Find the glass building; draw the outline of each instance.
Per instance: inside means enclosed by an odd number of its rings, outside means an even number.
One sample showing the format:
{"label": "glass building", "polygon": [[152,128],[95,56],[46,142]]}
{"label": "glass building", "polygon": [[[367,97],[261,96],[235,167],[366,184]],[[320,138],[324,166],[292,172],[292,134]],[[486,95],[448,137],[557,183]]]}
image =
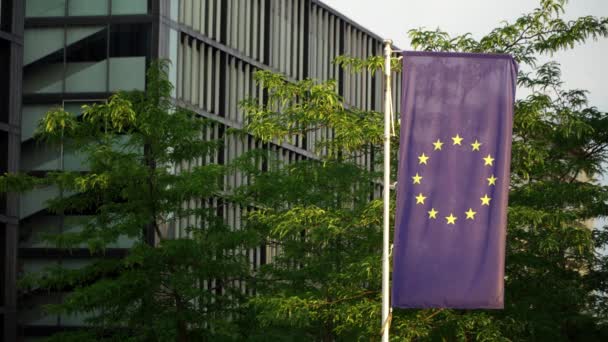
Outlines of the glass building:
{"label": "glass building", "polygon": [[[62,107],[77,114],[83,104],[103,101],[115,90],[144,89],[146,65],[153,59],[166,58],[172,61],[170,77],[175,86],[174,97],[178,104],[221,123],[203,135],[212,138],[222,138],[227,127],[242,127],[244,114],[237,105],[242,99],[261,94],[253,79],[253,73],[258,70],[282,72],[291,80],[310,78],[321,80],[336,79],[346,104],[366,110],[381,111],[384,105],[380,73],[349,74],[331,63],[339,55],[362,57],[382,54],[382,39],[318,0],[0,0],[0,173],[23,171],[37,176],[55,170],[84,170],[78,155],[36,142],[33,138],[38,120],[51,108]],[[33,340],[64,330],[82,327],[83,317],[48,315],[41,310],[41,305],[61,302],[65,293],[24,292],[16,287],[16,280],[21,276],[54,264],[78,268],[91,259],[86,247],[69,253],[43,245],[37,238],[38,234],[77,230],[80,213],[58,217],[46,211],[45,201],[57,195],[59,190],[50,187],[19,195],[0,196],[0,216],[1,270],[0,330],[4,341]],[[292,143],[264,144],[251,137],[245,141],[226,136],[223,149],[204,163],[224,163],[253,148],[266,148],[285,162],[315,157],[310,148],[319,137],[331,137],[332,131],[324,129],[310,132]],[[249,252],[251,262],[257,265],[269,262],[276,251],[266,245]],[[220,210],[226,221],[236,226],[240,225],[241,207],[225,202]],[[107,257],[122,257],[131,242],[125,239],[108,249]],[[373,156],[360,156],[359,164],[372,168]],[[237,176],[225,179],[227,186],[238,185],[244,180]],[[170,229],[176,238],[184,235],[178,224]],[[400,77],[393,77],[395,94],[400,94]],[[400,98],[395,96],[393,108],[398,112]]]}

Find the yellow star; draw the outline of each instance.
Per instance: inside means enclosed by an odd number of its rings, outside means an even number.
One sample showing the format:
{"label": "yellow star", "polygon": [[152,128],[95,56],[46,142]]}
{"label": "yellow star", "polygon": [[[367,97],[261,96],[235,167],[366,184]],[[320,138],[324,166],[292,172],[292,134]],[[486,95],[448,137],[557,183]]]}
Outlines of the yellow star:
{"label": "yellow star", "polygon": [[472,151],[479,151],[479,149],[482,144],[477,141],[479,140],[475,140],[475,142],[471,144],[472,148]]}
{"label": "yellow star", "polygon": [[457,218],[458,217],[453,216],[452,212],[451,214],[450,212],[450,216],[445,217],[446,221],[447,219],[447,224],[455,224],[455,222]]}
{"label": "yellow star", "polygon": [[439,211],[437,211],[433,208],[432,207],[431,211],[428,211],[429,219],[434,219],[438,218],[436,216],[438,212]]}
{"label": "yellow star", "polygon": [[440,141],[440,139],[437,139],[437,141],[433,143],[434,147],[434,150],[441,150],[442,148],[443,142]]}
{"label": "yellow star", "polygon": [[419,195],[415,197],[416,199],[416,204],[424,204],[424,200],[427,198],[421,193]]}
{"label": "yellow star", "polygon": [[413,179],[413,184],[421,184],[421,181],[423,177],[419,176],[419,175],[417,172],[416,175],[412,177]]}
{"label": "yellow star", "polygon": [[465,211],[466,217],[466,219],[470,219],[473,220],[475,218],[476,212],[473,211],[472,208],[468,208],[470,209],[466,212]]}
{"label": "yellow star", "polygon": [[455,137],[452,137],[453,143],[453,145],[461,145],[461,141],[464,139],[457,134]]}
{"label": "yellow star", "polygon": [[481,202],[482,200],[482,205],[486,205],[488,206],[490,205],[490,201],[492,199],[486,195],[488,194],[485,194],[484,197],[480,198]]}
{"label": "yellow star", "polygon": [[419,164],[425,164],[425,165],[427,164],[427,160],[430,158],[427,156],[423,153],[421,153],[423,154],[418,157],[419,159]]}
{"label": "yellow star", "polygon": [[498,178],[494,177],[494,175],[493,175],[489,178],[487,178],[489,184],[488,185],[488,186],[495,185],[495,183]]}
{"label": "yellow star", "polygon": [[484,166],[485,165],[489,165],[491,166],[493,165],[494,157],[493,159],[489,153],[488,156],[484,158],[483,158],[485,162]]}

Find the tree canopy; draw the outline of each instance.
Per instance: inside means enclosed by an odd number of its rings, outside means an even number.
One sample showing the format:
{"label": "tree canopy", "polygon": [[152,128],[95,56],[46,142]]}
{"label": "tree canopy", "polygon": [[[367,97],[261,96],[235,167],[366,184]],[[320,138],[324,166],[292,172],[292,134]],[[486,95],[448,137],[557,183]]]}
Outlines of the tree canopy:
{"label": "tree canopy", "polygon": [[[511,54],[522,67],[517,84],[531,94],[516,101],[515,109],[508,223],[505,309],[501,311],[427,310],[395,310],[391,334],[398,340],[574,340],[599,341],[607,338],[606,313],[606,256],[600,252],[607,242],[605,228],[592,229],[593,221],[607,215],[608,189],[597,181],[606,160],[608,115],[587,103],[586,90],[567,90],[560,78],[560,67],[554,62],[537,65],[539,58],[608,35],[608,19],[589,16],[567,21],[563,19],[565,0],[543,0],[537,9],[497,28],[477,41],[468,34],[453,37],[444,31],[417,29],[409,32],[413,48],[426,51],[451,51]],[[380,151],[381,118],[379,114],[348,109],[335,94],[334,83],[287,82],[280,76],[261,72],[258,77],[278,106],[257,106],[247,103],[251,132],[262,138],[283,138],[328,126],[346,139],[328,142],[336,153],[319,154],[317,162],[309,161],[286,167],[269,177],[282,181],[272,182],[261,175],[256,186],[264,187],[263,193],[281,193],[280,206],[273,206],[250,217],[252,223],[264,226],[284,251],[277,262],[267,266],[261,295],[252,300],[261,323],[280,330],[277,336],[299,336],[303,339],[328,340],[377,339],[380,331],[380,303],[379,299],[381,215],[376,201],[358,202],[353,197],[364,183],[373,187],[374,172],[354,162],[353,154]],[[341,55],[335,62],[353,72],[373,72],[383,67],[382,56],[374,56],[364,60]],[[315,196],[317,187],[331,189],[333,203]],[[338,165],[359,171],[334,173]],[[396,71],[403,72],[396,57],[391,66]],[[346,179],[352,187],[339,187]],[[288,115],[279,115],[278,104]],[[381,154],[374,153],[376,163]],[[357,177],[364,174],[368,180]]]}

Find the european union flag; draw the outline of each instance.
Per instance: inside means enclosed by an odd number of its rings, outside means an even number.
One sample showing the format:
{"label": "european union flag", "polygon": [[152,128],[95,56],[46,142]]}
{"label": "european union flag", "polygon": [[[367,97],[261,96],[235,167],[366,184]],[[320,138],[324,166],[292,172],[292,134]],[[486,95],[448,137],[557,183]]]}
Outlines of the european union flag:
{"label": "european union flag", "polygon": [[505,243],[513,112],[516,85],[517,65],[509,55],[418,52],[403,52],[403,84],[396,223],[394,245],[393,284],[392,301],[394,307],[411,308],[447,307],[452,308],[503,308]]}

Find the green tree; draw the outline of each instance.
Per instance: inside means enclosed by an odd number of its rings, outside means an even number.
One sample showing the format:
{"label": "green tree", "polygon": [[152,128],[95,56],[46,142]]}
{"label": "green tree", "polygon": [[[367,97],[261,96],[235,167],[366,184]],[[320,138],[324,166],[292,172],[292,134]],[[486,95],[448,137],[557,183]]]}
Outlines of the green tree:
{"label": "green tree", "polygon": [[[30,274],[21,281],[24,295],[33,290],[63,291],[73,289],[60,304],[47,306],[48,312],[84,316],[91,329],[57,335],[54,340],[177,341],[230,340],[238,339],[236,324],[244,294],[239,283],[248,276],[249,266],[242,251],[255,241],[246,230],[235,231],[226,225],[219,211],[226,199],[222,177],[232,171],[226,166],[204,162],[205,158],[214,158],[221,143],[217,140],[200,138],[216,123],[200,119],[196,114],[173,106],[170,97],[172,86],[167,79],[167,62],[154,62],[148,70],[146,92],[118,92],[105,103],[86,106],[81,118],[59,109],[48,112],[40,123],[39,136],[48,143],[59,143],[67,150],[82,155],[88,171],[84,173],[64,171],[50,172],[41,178],[25,175],[5,175],[0,178],[1,190],[24,191],[33,187],[58,187],[63,195],[48,202],[50,211],[58,215],[67,213],[94,212],[94,216],[80,222],[81,231],[42,236],[51,246],[66,250],[86,246],[92,256],[91,262],[79,269],[70,269],[59,266],[50,268],[39,274]],[[106,248],[125,236],[135,241],[124,258],[109,258],[105,256]],[[180,234],[171,234],[172,230],[179,230]]]}
{"label": "green tree", "polygon": [[[249,301],[256,319],[249,338],[259,340],[312,341],[355,340],[359,337],[377,333],[376,325],[368,323],[377,321],[380,283],[379,255],[382,202],[372,200],[378,188],[378,174],[372,171],[372,159],[366,168],[356,161],[366,155],[371,157],[373,144],[381,144],[383,115],[345,108],[336,91],[335,82],[318,83],[308,80],[291,83],[280,75],[262,71],[255,74],[256,80],[268,94],[266,103],[260,104],[256,99],[242,103],[250,120],[246,130],[266,141],[287,139],[296,135],[304,136],[309,131],[332,130],[325,138],[318,138],[311,147],[317,151],[318,158],[282,163],[267,152],[259,151],[242,159],[241,169],[248,169],[251,184],[240,189],[241,200],[255,205],[258,209],[247,217],[248,226],[258,231],[277,251],[277,255],[256,274],[255,296]],[[267,158],[268,170],[260,170],[254,167],[260,157]]]}
{"label": "green tree", "polygon": [[[508,226],[505,311],[428,310],[395,310],[391,334],[397,340],[432,340],[599,341],[608,339],[607,314],[608,261],[600,252],[608,240],[606,229],[590,229],[592,222],[608,214],[608,189],[596,181],[608,156],[608,115],[588,104],[585,90],[567,90],[563,86],[558,65],[553,62],[537,65],[539,58],[608,35],[608,19],[589,16],[567,21],[563,19],[565,0],[541,0],[538,8],[510,23],[505,23],[477,41],[468,34],[454,37],[442,31],[411,30],[409,34],[414,48],[429,51],[453,51],[512,54],[520,65],[519,86],[531,94],[517,101],[515,110]],[[380,150],[382,122],[379,115],[344,108],[332,82],[316,84],[311,80],[290,84],[277,75],[260,73],[256,76],[268,93],[268,103],[260,105],[253,101],[244,104],[250,118],[249,131],[263,139],[288,139],[296,134],[302,136],[312,129],[331,129],[337,139],[320,141],[318,159],[284,165],[266,174],[254,175],[254,186],[242,191],[263,208],[249,217],[249,223],[266,234],[280,249],[279,256],[261,272],[257,289],[260,294],[251,301],[258,320],[266,330],[288,339],[327,340],[377,339],[379,335],[380,228],[381,212],[377,201],[369,200],[375,175],[354,163],[353,155]],[[382,57],[376,56],[364,60],[342,56],[335,62],[354,72],[382,69]],[[399,72],[399,62],[395,60],[392,66]]]}

